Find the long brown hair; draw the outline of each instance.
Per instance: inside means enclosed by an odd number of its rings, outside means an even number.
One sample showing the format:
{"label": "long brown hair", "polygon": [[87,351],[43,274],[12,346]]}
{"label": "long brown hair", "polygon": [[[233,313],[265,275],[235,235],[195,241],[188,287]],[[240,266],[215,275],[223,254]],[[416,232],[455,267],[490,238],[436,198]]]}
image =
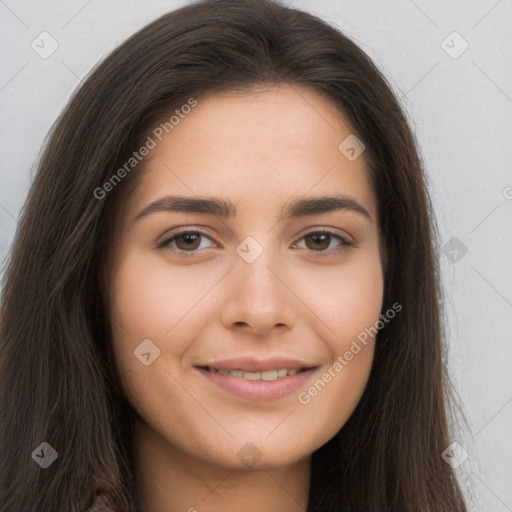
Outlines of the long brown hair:
{"label": "long brown hair", "polygon": [[[53,129],[25,204],[4,276],[0,333],[1,416],[0,431],[0,502],[2,511],[81,511],[88,507],[96,490],[104,490],[117,510],[135,512],[137,493],[132,474],[131,433],[134,413],[122,395],[111,349],[111,317],[106,303],[110,249],[115,241],[115,223],[144,166],[135,167],[102,198],[96,193],[130,157],[155,124],[191,99],[223,91],[248,91],[255,86],[284,84],[306,87],[329,97],[367,147],[364,156],[378,204],[379,222],[386,254],[384,312],[398,301],[404,309],[379,332],[371,375],[359,405],[339,433],[313,455],[308,511],[425,512],[462,512],[467,509],[453,469],[440,456],[449,443],[447,404],[453,403],[445,369],[436,225],[423,168],[408,122],[388,83],[366,54],[348,38],[315,16],[265,0],[207,0],[170,12],[133,35],[99,65],[75,93]],[[30,456],[44,441],[57,451],[58,458],[44,470]]]}

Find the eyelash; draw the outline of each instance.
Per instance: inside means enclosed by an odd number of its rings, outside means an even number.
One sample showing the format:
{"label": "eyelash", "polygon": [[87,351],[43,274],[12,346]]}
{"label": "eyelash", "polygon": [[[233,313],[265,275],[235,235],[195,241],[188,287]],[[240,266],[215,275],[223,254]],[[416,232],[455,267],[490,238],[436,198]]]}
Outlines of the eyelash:
{"label": "eyelash", "polygon": [[[347,248],[356,247],[355,243],[328,230],[320,230],[318,231],[312,231],[302,236],[299,240],[301,240],[309,236],[316,235],[327,235],[333,238],[338,238],[341,242],[339,248],[335,249],[326,249],[317,251],[310,249],[306,249],[318,254],[320,256],[327,255],[340,252]],[[173,236],[164,240],[157,245],[158,249],[175,251],[180,253],[186,257],[190,257],[196,255],[200,250],[198,249],[187,251],[180,249],[170,247],[170,243],[171,243],[181,236],[189,234],[203,236],[213,241],[210,236],[203,232],[195,230],[186,230],[173,234]]]}

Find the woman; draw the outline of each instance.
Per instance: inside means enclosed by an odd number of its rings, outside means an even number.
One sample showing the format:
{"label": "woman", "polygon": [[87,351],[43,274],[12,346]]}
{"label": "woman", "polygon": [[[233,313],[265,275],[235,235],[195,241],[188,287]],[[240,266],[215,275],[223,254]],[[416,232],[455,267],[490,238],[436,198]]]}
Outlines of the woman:
{"label": "woman", "polygon": [[25,206],[5,276],[1,329],[2,415],[1,510],[168,510],[393,511],[466,511],[454,470],[440,456],[450,443],[445,399],[451,395],[444,369],[439,285],[436,270],[436,228],[420,160],[407,122],[387,83],[368,57],[350,40],[312,15],[267,1],[209,0],[169,13],[140,31],[113,52],[80,87],[54,128]]}

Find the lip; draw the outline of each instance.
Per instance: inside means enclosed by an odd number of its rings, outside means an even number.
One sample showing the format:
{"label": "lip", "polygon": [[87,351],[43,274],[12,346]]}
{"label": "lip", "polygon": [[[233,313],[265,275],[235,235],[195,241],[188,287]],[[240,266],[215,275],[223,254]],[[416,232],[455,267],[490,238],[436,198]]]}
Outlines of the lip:
{"label": "lip", "polygon": [[[267,402],[277,400],[297,391],[307,382],[318,367],[298,360],[278,357],[263,360],[251,358],[238,358],[213,362],[207,364],[203,366],[195,366],[198,371],[211,382],[238,397],[247,400],[261,402]],[[273,381],[252,381],[241,378],[208,371],[206,367],[225,370],[260,371],[283,368],[303,370],[296,374],[280,378]]]}

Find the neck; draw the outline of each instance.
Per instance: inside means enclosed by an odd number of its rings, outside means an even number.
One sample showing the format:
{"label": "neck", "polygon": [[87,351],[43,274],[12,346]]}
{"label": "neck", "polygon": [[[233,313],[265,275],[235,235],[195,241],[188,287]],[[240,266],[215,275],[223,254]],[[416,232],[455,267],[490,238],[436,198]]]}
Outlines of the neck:
{"label": "neck", "polygon": [[139,495],[138,507],[144,512],[232,512],[274,512],[278,510],[285,512],[304,512],[307,508],[310,480],[311,455],[289,466],[264,470],[238,469],[231,469],[215,466],[187,455],[173,447],[145,425],[139,424],[134,431],[135,477]]}

